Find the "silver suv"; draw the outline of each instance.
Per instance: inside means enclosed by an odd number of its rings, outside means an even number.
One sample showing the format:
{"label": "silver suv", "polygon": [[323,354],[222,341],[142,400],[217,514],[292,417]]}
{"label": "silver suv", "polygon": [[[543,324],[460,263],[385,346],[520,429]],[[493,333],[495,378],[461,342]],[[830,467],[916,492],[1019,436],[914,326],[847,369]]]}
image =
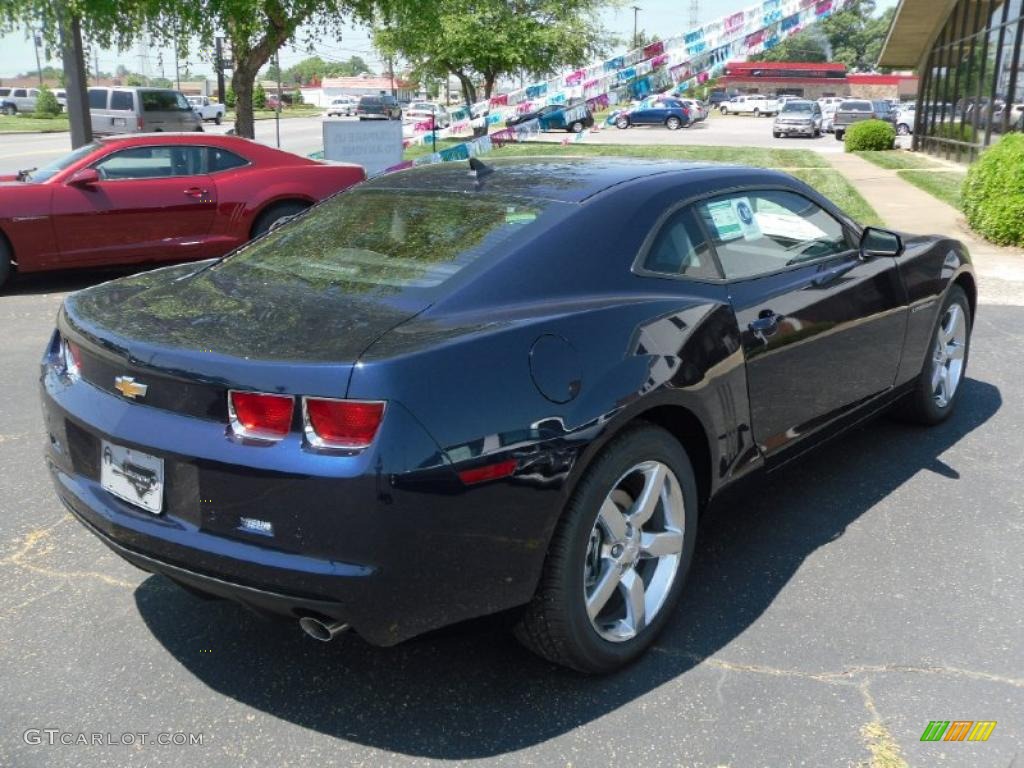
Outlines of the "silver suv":
{"label": "silver suv", "polygon": [[37,99],[40,92],[38,88],[11,88],[9,94],[0,98],[0,111],[5,115],[14,115],[20,112],[24,112],[28,113],[35,112],[36,108]]}
{"label": "silver suv", "polygon": [[171,89],[143,87],[95,87],[87,89],[93,134],[98,135],[170,131],[203,131],[202,119],[180,92]]}
{"label": "silver suv", "polygon": [[799,99],[787,101],[780,112],[775,118],[773,126],[773,136],[777,138],[795,135],[801,135],[816,138],[821,135],[823,118],[821,107],[817,102]]}

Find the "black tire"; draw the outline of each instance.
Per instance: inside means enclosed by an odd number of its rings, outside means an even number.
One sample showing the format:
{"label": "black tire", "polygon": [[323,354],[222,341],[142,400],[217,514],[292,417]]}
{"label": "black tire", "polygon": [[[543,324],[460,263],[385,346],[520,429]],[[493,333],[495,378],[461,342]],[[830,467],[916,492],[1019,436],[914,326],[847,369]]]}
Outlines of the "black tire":
{"label": "black tire", "polygon": [[193,132],[204,132],[204,126],[200,124],[201,125],[197,125]]}
{"label": "black tire", "polygon": [[[973,320],[967,295],[959,285],[954,284],[949,288],[939,311],[930,337],[922,370],[914,390],[895,405],[894,414],[904,420],[928,426],[939,424],[951,415],[961,394],[969,360],[970,343]],[[952,396],[944,406],[937,402],[932,384],[932,378],[937,364],[934,353],[940,329],[949,309],[954,305],[959,305],[966,322],[966,335],[963,352],[963,364],[956,388]]]}
{"label": "black tire", "polygon": [[4,115],[9,116],[13,116],[17,114],[17,107],[13,105],[4,105],[3,109],[2,111]]}
{"label": "black tire", "polygon": [[[533,600],[527,605],[514,631],[518,639],[529,649],[552,662],[586,673],[607,673],[633,661],[649,647],[670,617],[681,593],[692,558],[697,534],[697,497],[694,473],[686,452],[673,436],[659,427],[641,423],[613,439],[587,470],[566,506],[551,542],[539,584]],[[642,461],[660,461],[673,472],[679,482],[685,507],[682,549],[672,585],[655,617],[630,639],[615,642],[602,637],[594,627],[586,611],[584,569],[591,537],[602,503],[624,474]]]}
{"label": "black tire", "polygon": [[822,134],[821,129],[819,128],[815,128],[813,132],[813,138],[820,138]]}
{"label": "black tire", "polygon": [[216,125],[220,125],[222,121],[222,117],[219,113],[214,117],[213,121]]}
{"label": "black tire", "polygon": [[251,237],[255,238],[269,231],[277,220],[284,218],[297,215],[311,206],[307,203],[302,201],[284,201],[270,206],[258,216],[252,228]]}
{"label": "black tire", "polygon": [[618,129],[622,130],[626,129],[630,127],[630,123],[627,117],[621,117],[616,119],[615,124]]}
{"label": "black tire", "polygon": [[909,126],[905,124],[899,124],[897,128],[897,133],[900,135],[909,135],[911,131]]}
{"label": "black tire", "polygon": [[567,128],[568,132],[575,133],[580,133],[584,130],[584,125],[582,121],[575,121]]}
{"label": "black tire", "polygon": [[723,106],[719,108],[719,111],[721,115],[727,115],[728,113],[728,109]]}
{"label": "black tire", "polygon": [[665,124],[666,128],[673,131],[678,130],[682,125],[682,121],[678,117],[670,116],[666,119]]}
{"label": "black tire", "polygon": [[12,255],[9,244],[4,236],[0,233],[0,291],[2,291],[5,285],[13,275],[14,269],[12,262]]}
{"label": "black tire", "polygon": [[836,140],[839,141],[843,141],[844,132],[840,131],[835,131],[834,135]]}
{"label": "black tire", "polygon": [[758,107],[753,110],[753,117],[757,118],[760,117],[761,113]]}
{"label": "black tire", "polygon": [[781,138],[782,134],[781,133],[777,131],[773,131],[773,137],[777,139]]}

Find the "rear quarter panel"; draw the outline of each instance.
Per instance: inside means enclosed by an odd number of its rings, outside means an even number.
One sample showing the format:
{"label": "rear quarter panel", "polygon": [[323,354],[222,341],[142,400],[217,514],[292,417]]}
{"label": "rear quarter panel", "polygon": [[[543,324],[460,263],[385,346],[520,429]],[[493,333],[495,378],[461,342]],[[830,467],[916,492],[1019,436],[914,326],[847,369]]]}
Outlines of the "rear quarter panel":
{"label": "rear quarter panel", "polygon": [[288,200],[298,200],[311,204],[321,201],[365,179],[365,171],[358,166],[302,164],[268,167],[255,166],[215,175],[218,200],[217,234],[232,236],[240,243],[247,240],[257,217],[272,204]]}

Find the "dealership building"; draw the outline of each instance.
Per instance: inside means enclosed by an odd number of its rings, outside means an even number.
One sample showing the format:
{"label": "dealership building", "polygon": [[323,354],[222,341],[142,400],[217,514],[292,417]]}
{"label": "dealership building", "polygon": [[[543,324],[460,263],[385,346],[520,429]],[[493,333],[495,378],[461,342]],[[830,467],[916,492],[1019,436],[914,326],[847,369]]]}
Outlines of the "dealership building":
{"label": "dealership building", "polygon": [[791,95],[811,99],[836,96],[869,99],[912,99],[917,95],[918,79],[914,74],[865,74],[848,72],[843,63],[773,62],[729,62],[717,83],[730,94],[742,94]]}
{"label": "dealership building", "polygon": [[1021,75],[1023,33],[1022,0],[900,0],[878,66],[915,69],[921,76],[914,127],[914,148],[968,163],[986,146],[1008,131],[1021,131],[1024,119],[1024,79]]}

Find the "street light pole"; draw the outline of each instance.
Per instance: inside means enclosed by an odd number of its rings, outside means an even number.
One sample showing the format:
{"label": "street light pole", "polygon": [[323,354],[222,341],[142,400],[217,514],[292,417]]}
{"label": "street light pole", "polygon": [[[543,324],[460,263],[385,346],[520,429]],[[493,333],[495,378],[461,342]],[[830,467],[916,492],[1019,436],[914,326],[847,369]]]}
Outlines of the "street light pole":
{"label": "street light pole", "polygon": [[33,37],[34,48],[37,65],[38,78],[40,87],[44,84],[40,58],[39,50],[42,45],[41,34],[37,31],[32,29],[31,33]]}
{"label": "street light pole", "polygon": [[638,6],[633,5],[632,9],[634,13],[633,48],[638,48],[638,14],[640,10],[643,10]]}

